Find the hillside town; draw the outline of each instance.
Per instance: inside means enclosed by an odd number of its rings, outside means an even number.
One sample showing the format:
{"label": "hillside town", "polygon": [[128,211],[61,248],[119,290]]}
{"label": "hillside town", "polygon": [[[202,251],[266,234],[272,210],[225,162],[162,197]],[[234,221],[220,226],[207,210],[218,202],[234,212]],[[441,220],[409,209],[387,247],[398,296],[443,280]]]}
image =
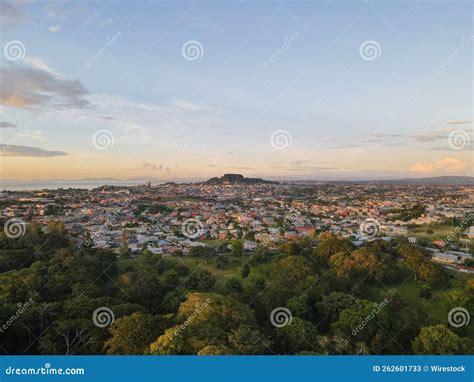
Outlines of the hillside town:
{"label": "hillside town", "polygon": [[474,188],[469,186],[434,186],[386,184],[382,185],[341,183],[327,184],[283,183],[260,181],[239,182],[233,181],[194,183],[168,183],[157,185],[148,184],[130,187],[105,186],[91,190],[81,189],[66,189],[31,191],[6,191],[1,194],[2,220],[17,219],[26,225],[36,222],[46,230],[51,222],[61,222],[65,230],[78,245],[110,249],[119,255],[126,252],[133,256],[146,249],[154,253],[187,255],[196,247],[216,247],[223,244],[223,251],[230,250],[232,241],[240,241],[243,254],[251,254],[259,245],[274,248],[284,241],[309,236],[315,239],[320,232],[329,231],[338,236],[349,239],[356,247],[368,241],[380,239],[387,241],[407,240],[412,244],[422,247],[432,255],[432,261],[462,272],[472,272],[472,260],[474,236]]}

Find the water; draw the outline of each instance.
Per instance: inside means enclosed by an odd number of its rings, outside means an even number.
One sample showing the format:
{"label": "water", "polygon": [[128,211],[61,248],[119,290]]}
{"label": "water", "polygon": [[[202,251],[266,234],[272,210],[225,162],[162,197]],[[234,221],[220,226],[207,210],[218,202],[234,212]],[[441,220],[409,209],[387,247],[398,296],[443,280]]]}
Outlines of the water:
{"label": "water", "polygon": [[[66,189],[70,188],[93,189],[105,185],[124,186],[145,185],[147,181],[141,180],[99,180],[54,180],[38,181],[2,180],[0,182],[0,190],[7,191],[35,190],[52,189],[57,189],[61,188]],[[157,181],[152,181],[151,185],[162,184],[165,182]]]}

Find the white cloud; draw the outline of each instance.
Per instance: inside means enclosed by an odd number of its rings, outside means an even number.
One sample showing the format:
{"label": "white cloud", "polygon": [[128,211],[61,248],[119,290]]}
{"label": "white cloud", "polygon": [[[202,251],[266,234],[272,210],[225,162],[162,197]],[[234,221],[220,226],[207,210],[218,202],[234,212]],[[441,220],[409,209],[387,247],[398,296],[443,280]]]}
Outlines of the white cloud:
{"label": "white cloud", "polygon": [[54,33],[59,32],[61,28],[61,25],[57,24],[59,25],[53,25],[48,28],[48,31]]}
{"label": "white cloud", "polygon": [[114,22],[115,21],[111,18],[106,18],[108,19],[105,19],[99,23],[99,27],[103,27],[107,25],[113,24]]}

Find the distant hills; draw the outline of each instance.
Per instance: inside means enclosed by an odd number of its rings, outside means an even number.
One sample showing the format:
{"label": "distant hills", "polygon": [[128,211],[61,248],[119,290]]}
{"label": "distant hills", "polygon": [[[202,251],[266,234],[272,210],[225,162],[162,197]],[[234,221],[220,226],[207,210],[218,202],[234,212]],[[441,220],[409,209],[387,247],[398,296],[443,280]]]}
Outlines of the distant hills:
{"label": "distant hills", "polygon": [[275,184],[279,182],[270,181],[259,178],[247,178],[240,174],[225,174],[221,177],[214,177],[202,183],[202,184],[215,185],[221,185],[230,184],[234,185],[239,184]]}
{"label": "distant hills", "polygon": [[318,180],[310,181],[303,181],[299,183],[306,183],[310,184],[315,183],[324,184],[389,184],[412,185],[435,185],[458,186],[460,185],[465,186],[474,186],[474,177],[464,176],[441,176],[439,177],[415,178],[397,179],[375,180],[351,180],[343,181],[345,180],[331,181],[316,181]]}

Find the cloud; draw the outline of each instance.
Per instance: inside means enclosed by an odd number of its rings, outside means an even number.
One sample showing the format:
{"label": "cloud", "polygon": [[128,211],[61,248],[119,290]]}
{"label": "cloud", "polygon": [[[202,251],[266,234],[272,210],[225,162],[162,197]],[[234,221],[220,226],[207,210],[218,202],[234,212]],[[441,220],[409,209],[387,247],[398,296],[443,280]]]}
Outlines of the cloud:
{"label": "cloud", "polygon": [[409,136],[416,142],[431,142],[436,141],[442,139],[443,139],[447,136],[444,134],[435,133],[433,134],[413,135]]}
{"label": "cloud", "polygon": [[156,171],[164,171],[169,172],[170,170],[171,169],[167,166],[162,165],[164,164],[157,165],[153,163],[146,161],[142,161],[141,164],[142,167],[146,169],[150,169]]}
{"label": "cloud", "polygon": [[443,159],[436,161],[432,163],[425,163],[419,162],[411,166],[409,170],[413,172],[422,173],[427,173],[436,171],[451,172],[457,172],[464,169],[468,166],[468,162],[459,159],[453,158],[443,158]]}
{"label": "cloud", "polygon": [[470,120],[461,120],[457,121],[449,121],[448,124],[452,125],[469,124],[473,122]]}
{"label": "cloud", "polygon": [[2,0],[0,3],[0,26],[5,26],[14,25],[20,22],[24,19],[23,9],[23,5],[21,2],[9,0]]}
{"label": "cloud", "polygon": [[2,144],[0,146],[0,156],[30,157],[47,157],[64,156],[69,155],[65,152],[61,151],[55,151],[47,150],[37,147]]}
{"label": "cloud", "polygon": [[113,24],[114,22],[115,21],[111,18],[106,18],[108,19],[105,19],[98,24],[99,27],[103,27],[107,25]]}
{"label": "cloud", "polygon": [[59,32],[61,28],[61,25],[59,24],[57,25],[53,25],[48,28],[48,31],[54,33]]}
{"label": "cloud", "polygon": [[49,107],[53,109],[85,108],[90,105],[89,101],[84,98],[88,93],[84,86],[77,80],[68,80],[53,71],[48,67],[39,65],[42,61],[30,61],[31,65],[23,65],[15,63],[8,63],[0,67],[0,82],[2,85],[0,88],[0,104],[11,107],[22,108]]}
{"label": "cloud", "polygon": [[17,127],[16,125],[8,122],[2,121],[0,121],[0,128],[13,128]]}
{"label": "cloud", "polygon": [[146,169],[158,170],[158,166],[150,162],[145,161],[144,160],[141,164],[142,167]]}

